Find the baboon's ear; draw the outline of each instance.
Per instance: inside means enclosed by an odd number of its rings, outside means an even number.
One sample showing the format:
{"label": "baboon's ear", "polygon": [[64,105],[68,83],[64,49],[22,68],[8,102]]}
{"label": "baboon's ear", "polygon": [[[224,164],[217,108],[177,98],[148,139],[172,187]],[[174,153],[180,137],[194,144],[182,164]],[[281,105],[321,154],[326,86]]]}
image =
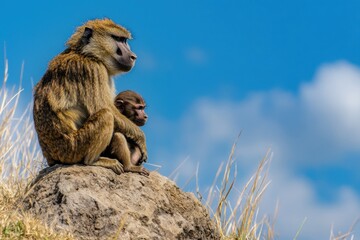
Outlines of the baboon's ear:
{"label": "baboon's ear", "polygon": [[125,110],[125,104],[123,100],[120,99],[115,101],[115,105],[119,110],[121,113]]}
{"label": "baboon's ear", "polygon": [[82,44],[85,45],[89,43],[91,38],[93,34],[93,30],[90,28],[86,27],[84,31],[83,35],[81,39]]}

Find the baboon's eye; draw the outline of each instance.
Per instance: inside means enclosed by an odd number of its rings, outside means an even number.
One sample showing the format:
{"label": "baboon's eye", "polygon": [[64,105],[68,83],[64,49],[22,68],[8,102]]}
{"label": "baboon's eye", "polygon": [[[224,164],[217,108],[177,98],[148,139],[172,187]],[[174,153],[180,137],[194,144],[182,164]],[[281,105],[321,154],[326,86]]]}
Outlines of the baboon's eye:
{"label": "baboon's eye", "polygon": [[116,54],[117,53],[120,57],[122,54],[122,52],[120,48],[117,48]]}
{"label": "baboon's eye", "polygon": [[123,37],[120,37],[115,35],[111,35],[111,36],[115,41],[125,43],[127,42],[127,38]]}

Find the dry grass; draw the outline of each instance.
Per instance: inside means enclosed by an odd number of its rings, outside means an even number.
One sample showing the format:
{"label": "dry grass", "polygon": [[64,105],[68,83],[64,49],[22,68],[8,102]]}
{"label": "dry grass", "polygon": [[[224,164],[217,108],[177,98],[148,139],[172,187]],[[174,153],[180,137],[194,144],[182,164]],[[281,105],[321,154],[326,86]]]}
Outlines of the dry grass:
{"label": "dry grass", "polygon": [[18,202],[24,195],[26,187],[29,182],[42,167],[44,162],[41,152],[38,147],[36,136],[34,130],[29,107],[26,108],[21,112],[19,104],[19,97],[22,90],[8,90],[6,84],[8,77],[8,71],[7,60],[5,60],[5,68],[3,82],[0,91],[0,137],[1,135],[0,147],[0,239],[69,239],[73,239],[69,234],[59,234],[54,232],[38,220],[27,214],[23,213],[16,208]]}
{"label": "dry grass", "polygon": [[[241,190],[236,188],[237,167],[234,158],[234,154],[236,147],[236,141],[233,146],[224,168],[224,163],[221,164],[214,178],[213,183],[208,192],[205,205],[208,209],[213,217],[223,239],[228,240],[232,239],[241,240],[258,240],[262,239],[269,240],[278,239],[275,233],[275,224],[278,210],[278,206],[275,206],[275,212],[273,220],[266,216],[258,216],[259,212],[259,207],[263,195],[270,183],[268,179],[268,172],[272,156],[270,150],[260,162],[252,177],[245,183]],[[353,229],[358,222],[357,220],[350,228],[348,232],[335,234],[331,231],[329,240],[354,240]],[[298,239],[306,222],[306,217],[304,221],[294,235],[294,240]],[[197,185],[196,193],[201,201],[202,196]],[[218,181],[219,176],[222,176],[222,180]]]}
{"label": "dry grass", "polygon": [[[205,206],[207,206],[213,217],[223,239],[274,239],[274,224],[265,216],[260,219],[258,215],[259,204],[264,193],[270,182],[267,179],[269,165],[271,158],[270,151],[260,163],[254,174],[246,183],[244,187],[240,190],[235,187],[237,173],[236,166],[234,159],[234,154],[236,147],[236,142],[233,146],[227,162],[224,168],[224,163],[220,165],[211,187],[207,196]],[[217,185],[218,179],[221,174],[222,176],[219,186]],[[235,194],[235,198],[231,197]],[[234,206],[231,202],[235,202]]]}

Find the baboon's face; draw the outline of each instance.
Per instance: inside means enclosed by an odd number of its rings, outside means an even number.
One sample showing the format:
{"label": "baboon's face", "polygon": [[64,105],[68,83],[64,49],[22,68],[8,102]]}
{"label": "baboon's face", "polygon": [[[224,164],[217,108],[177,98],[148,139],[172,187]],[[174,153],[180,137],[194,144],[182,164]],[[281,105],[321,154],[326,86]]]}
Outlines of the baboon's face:
{"label": "baboon's face", "polygon": [[137,57],[130,49],[127,38],[118,34],[114,35],[115,34],[111,34],[110,37],[112,38],[108,40],[112,46],[110,46],[109,53],[110,54],[113,61],[112,61],[115,66],[113,66],[122,72],[126,72],[130,70],[131,70],[135,63],[135,61]]}
{"label": "baboon's face", "polygon": [[145,103],[136,104],[136,103],[125,101],[124,104],[124,108],[122,112],[122,113],[138,126],[144,126],[148,118],[147,114],[145,112],[145,107],[146,107]]}
{"label": "baboon's face", "polygon": [[119,32],[114,33],[110,32],[103,34],[97,33],[95,32],[89,42],[89,46],[88,48],[92,49],[92,53],[100,58],[104,63],[111,75],[117,74],[123,72],[127,72],[131,70],[135,64],[137,56],[130,49],[128,42],[128,38]]}
{"label": "baboon's face", "polygon": [[108,19],[103,20],[96,20],[90,21],[78,29],[76,33],[69,39],[68,44],[70,46],[80,46],[82,54],[87,55],[94,56],[102,62],[103,62],[111,76],[123,72],[129,72],[135,64],[137,56],[130,49],[128,42],[132,35],[124,28]]}
{"label": "baboon's face", "polygon": [[145,111],[146,105],[146,104],[143,98],[138,94],[132,91],[127,90],[129,91],[124,91],[118,94],[115,100],[115,104],[119,111],[138,126],[144,126],[148,119],[148,116]]}

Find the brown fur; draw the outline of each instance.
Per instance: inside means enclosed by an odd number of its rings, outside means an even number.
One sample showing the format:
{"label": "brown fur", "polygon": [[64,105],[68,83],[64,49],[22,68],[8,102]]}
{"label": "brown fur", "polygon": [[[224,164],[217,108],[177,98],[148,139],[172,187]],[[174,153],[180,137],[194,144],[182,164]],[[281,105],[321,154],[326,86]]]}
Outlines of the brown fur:
{"label": "brown fur", "polygon": [[[122,163],[124,172],[134,172],[139,173],[143,175],[149,175],[149,173],[144,167],[140,166],[143,161],[141,157],[142,157],[139,147],[130,140],[127,140],[125,136],[119,132],[115,132],[113,136],[111,143],[107,149],[103,154],[105,156],[112,157],[118,159]],[[140,95],[133,91],[128,90],[120,93],[115,97],[115,105],[118,109],[121,114],[122,114],[138,126],[143,126],[146,122],[147,116],[144,110],[146,105],[144,100]]]}
{"label": "brown fur", "polygon": [[147,119],[148,116],[146,114],[144,110],[146,106],[146,104],[142,96],[135,92],[130,90],[126,90],[119,93],[115,98],[115,105],[121,113],[133,122],[138,126],[142,126],[146,123]]}
{"label": "brown fur", "polygon": [[[118,173],[123,172],[123,168],[117,160],[99,156],[111,142],[114,132],[119,132],[132,141],[140,148],[143,160],[147,160],[147,153],[144,134],[138,127],[119,112],[114,105],[114,84],[111,77],[116,74],[130,70],[135,62],[130,62],[126,69],[119,64],[114,57],[118,57],[116,53],[117,45],[110,36],[114,34],[128,38],[132,37],[127,30],[108,19],[90,21],[78,28],[68,41],[68,49],[54,58],[50,63],[44,76],[34,88],[34,107],[33,111],[35,127],[42,151],[50,166],[59,163],[69,164],[82,163],[89,165],[98,165],[112,169]],[[87,35],[86,28],[91,34]]]}
{"label": "brown fur", "polygon": [[[138,172],[145,175],[149,175],[148,174],[147,170],[140,166],[142,162],[141,157],[141,153],[138,147],[130,141],[127,141],[125,137],[119,135],[119,133],[115,133],[114,138],[116,138],[117,143],[114,147],[113,144],[110,149],[111,154],[115,154],[116,158],[123,164],[125,172],[126,171]],[[143,126],[146,122],[148,117],[144,111],[146,104],[143,98],[137,93],[133,91],[128,90],[119,93],[115,98],[115,105],[122,114],[128,118],[138,126]]]}

